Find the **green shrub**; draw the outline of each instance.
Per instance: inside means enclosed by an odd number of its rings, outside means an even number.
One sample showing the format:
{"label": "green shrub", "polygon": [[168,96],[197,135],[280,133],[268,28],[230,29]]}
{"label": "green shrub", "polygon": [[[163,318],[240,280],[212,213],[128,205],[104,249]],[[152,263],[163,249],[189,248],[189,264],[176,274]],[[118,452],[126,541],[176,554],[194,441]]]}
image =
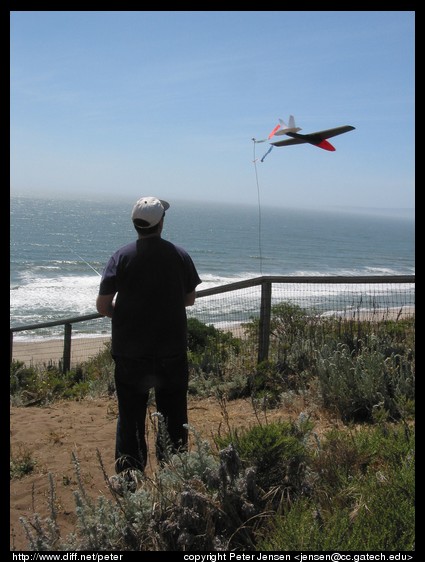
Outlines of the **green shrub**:
{"label": "green shrub", "polygon": [[270,408],[276,407],[280,404],[281,398],[281,394],[286,388],[285,382],[282,374],[279,369],[279,365],[273,362],[263,361],[262,363],[258,364],[255,370],[248,377],[248,382],[250,394],[255,401],[261,402],[263,406]]}
{"label": "green shrub", "polygon": [[[253,550],[255,527],[262,519],[257,503],[260,499],[256,486],[254,473],[242,469],[240,461],[234,449],[230,446],[216,454],[212,453],[210,446],[196,437],[196,450],[169,456],[169,461],[162,466],[152,478],[144,478],[141,486],[133,493],[125,491],[119,497],[110,486],[112,500],[102,496],[95,500],[91,499],[85,490],[78,459],[73,455],[78,487],[75,493],[77,523],[74,532],[62,538],[56,523],[55,494],[51,474],[50,517],[43,520],[36,513],[29,519],[21,518],[31,550],[38,551],[63,550],[67,551],[90,550],[172,551],[203,550]],[[109,482],[99,453],[99,459],[106,481]]]}
{"label": "green shrub", "polygon": [[283,551],[288,550],[343,551],[402,551],[414,549],[415,518],[414,433],[401,424],[394,426],[385,424],[377,427],[347,434],[339,431],[333,431],[327,435],[310,468],[315,474],[314,488],[309,496],[301,498],[283,515],[275,515],[267,533],[263,528],[261,538],[256,545],[259,550]]}
{"label": "green shrub", "polygon": [[207,325],[195,318],[188,318],[188,341],[189,359],[192,369],[206,373],[220,374],[226,362],[230,355],[239,353],[241,344],[240,339],[234,337],[231,332],[224,332],[219,330],[212,325]]}
{"label": "green shrub", "polygon": [[228,435],[216,439],[217,446],[222,447],[230,443],[235,447],[245,467],[253,466],[256,470],[256,477],[258,485],[265,491],[269,491],[275,487],[285,494],[299,494],[303,488],[305,465],[308,455],[306,444],[306,437],[313,427],[308,421],[298,424],[292,422],[280,421],[261,425],[256,425],[250,428],[238,429],[231,430]]}
{"label": "green shrub", "polygon": [[12,399],[12,403],[19,405],[40,405],[49,403],[55,400],[63,398],[68,399],[80,399],[88,393],[89,388],[89,384],[85,379],[83,372],[78,368],[62,374],[58,367],[54,366],[50,366],[46,368],[23,367],[21,363],[12,364],[11,371],[11,380],[10,391]]}
{"label": "green shrub", "polygon": [[10,392],[12,395],[17,393],[23,390],[31,391],[36,384],[38,373],[36,369],[32,367],[26,367],[24,362],[13,360],[10,366]]}
{"label": "green shrub", "polygon": [[413,401],[414,395],[414,367],[412,361],[408,361],[405,357],[392,355],[386,359],[382,352],[375,350],[363,349],[361,353],[352,352],[346,344],[340,344],[335,351],[331,352],[325,346],[321,351],[317,364],[317,368],[323,403],[324,407],[338,412],[344,421],[372,421],[379,411],[384,411],[391,419],[398,419],[401,414],[400,406],[405,398]]}
{"label": "green shrub", "polygon": [[85,374],[86,379],[89,384],[88,393],[93,396],[112,396],[115,391],[115,381],[114,377],[115,365],[111,353],[111,341],[103,343],[103,349],[100,350],[98,354],[86,361],[81,366]]}
{"label": "green shrub", "polygon": [[32,454],[24,445],[19,445],[17,453],[13,452],[11,447],[10,452],[10,479],[21,478],[26,475],[31,473],[34,469],[37,462],[33,459]]}
{"label": "green shrub", "polygon": [[12,361],[10,368],[10,388],[11,404],[16,405],[43,405],[59,399],[80,399],[89,394],[96,396],[113,393],[115,388],[113,375],[114,367],[109,344],[93,358],[81,363],[64,374],[59,366],[54,364],[26,367],[22,361]]}

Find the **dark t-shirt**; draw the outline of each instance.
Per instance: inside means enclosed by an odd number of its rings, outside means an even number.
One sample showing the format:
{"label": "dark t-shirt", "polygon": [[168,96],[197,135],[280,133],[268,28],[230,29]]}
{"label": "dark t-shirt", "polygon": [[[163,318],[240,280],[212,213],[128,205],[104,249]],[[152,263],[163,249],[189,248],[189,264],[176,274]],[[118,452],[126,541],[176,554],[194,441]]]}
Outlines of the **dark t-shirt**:
{"label": "dark t-shirt", "polygon": [[185,250],[158,236],[150,238],[140,239],[121,248],[110,258],[103,273],[99,291],[100,295],[117,294],[112,320],[112,354],[119,356],[136,358],[145,357],[171,357],[187,352],[187,321],[185,303],[185,296],[194,290],[201,281],[191,258]]}

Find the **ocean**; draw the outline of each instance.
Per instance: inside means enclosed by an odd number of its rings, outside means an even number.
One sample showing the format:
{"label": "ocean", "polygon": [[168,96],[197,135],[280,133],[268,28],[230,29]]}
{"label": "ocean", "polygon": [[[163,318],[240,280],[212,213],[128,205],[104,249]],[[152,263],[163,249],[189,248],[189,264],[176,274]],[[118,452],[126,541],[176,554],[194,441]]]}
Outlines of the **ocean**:
{"label": "ocean", "polygon": [[[308,276],[411,275],[415,273],[415,233],[413,213],[395,212],[391,214],[377,210],[308,210],[211,203],[170,201],[171,206],[166,215],[163,237],[185,248],[192,257],[202,281],[199,290],[265,275]],[[134,201],[124,197],[114,200],[76,200],[18,197],[11,197],[10,216],[10,326],[14,327],[96,313],[95,302],[102,270],[111,254],[119,247],[134,239],[136,235],[129,217]],[[58,331],[53,328],[43,332],[42,337],[53,336]],[[107,331],[110,321],[106,319],[101,331]]]}

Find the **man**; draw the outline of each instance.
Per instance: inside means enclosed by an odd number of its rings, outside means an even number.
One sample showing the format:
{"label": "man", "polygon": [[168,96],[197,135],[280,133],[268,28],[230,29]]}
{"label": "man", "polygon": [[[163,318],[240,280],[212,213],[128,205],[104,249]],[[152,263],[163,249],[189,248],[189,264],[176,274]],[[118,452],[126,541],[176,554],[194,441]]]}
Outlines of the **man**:
{"label": "man", "polygon": [[[116,472],[132,479],[135,469],[143,471],[147,462],[147,447],[145,435],[145,420],[150,389],[154,388],[157,409],[161,416],[173,450],[186,450],[189,433],[183,425],[188,423],[187,407],[188,373],[187,348],[187,320],[185,307],[195,304],[195,288],[201,281],[191,258],[185,250],[162,238],[165,211],[170,207],[169,203],[154,197],[141,197],[134,206],[131,217],[139,239],[118,249],[109,260],[103,272],[96,304],[99,313],[112,318],[112,354],[115,364],[115,380],[118,403],[118,415],[115,456],[116,462]],[[159,431],[156,446],[156,453],[159,460],[164,458],[164,441]]]}

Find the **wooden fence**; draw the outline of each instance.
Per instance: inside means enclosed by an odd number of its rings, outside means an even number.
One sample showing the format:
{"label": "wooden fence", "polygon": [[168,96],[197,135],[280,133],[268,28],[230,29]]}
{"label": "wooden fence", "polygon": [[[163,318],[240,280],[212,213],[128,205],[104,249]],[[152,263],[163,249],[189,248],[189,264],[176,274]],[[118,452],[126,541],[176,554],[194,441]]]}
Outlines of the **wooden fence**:
{"label": "wooden fence", "polygon": [[[257,288],[256,297],[251,299],[253,308],[252,315],[258,317],[258,362],[267,359],[269,354],[271,313],[273,300],[290,300],[294,298],[294,287],[312,286],[321,288],[321,307],[321,312],[325,314],[358,315],[362,306],[362,314],[370,314],[366,317],[383,318],[404,317],[414,315],[414,304],[412,300],[415,278],[412,274],[401,276],[263,276],[198,291],[196,295],[197,299],[205,299],[202,308],[204,312],[199,313],[199,319],[207,323],[212,320],[208,313],[210,307],[208,299],[226,293],[242,294],[243,290]],[[102,318],[99,313],[54,321],[13,327],[10,331],[10,363],[14,358],[14,334],[59,326],[63,326],[63,351],[60,362],[64,373],[71,369],[71,355],[73,336],[73,325]],[[339,290],[338,301],[334,298],[326,304],[326,295],[333,293],[331,286],[351,286],[355,284],[360,287],[355,298],[351,295],[343,301]],[[222,319],[226,314],[226,304],[224,300],[219,308]],[[379,292],[379,299],[373,288],[377,286],[384,287]],[[291,287],[291,298],[285,294],[285,288]],[[236,301],[242,297],[235,296]],[[244,308],[242,302],[239,308]]]}

